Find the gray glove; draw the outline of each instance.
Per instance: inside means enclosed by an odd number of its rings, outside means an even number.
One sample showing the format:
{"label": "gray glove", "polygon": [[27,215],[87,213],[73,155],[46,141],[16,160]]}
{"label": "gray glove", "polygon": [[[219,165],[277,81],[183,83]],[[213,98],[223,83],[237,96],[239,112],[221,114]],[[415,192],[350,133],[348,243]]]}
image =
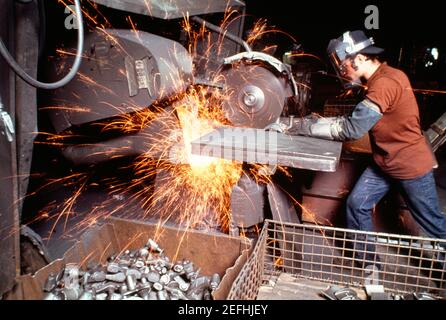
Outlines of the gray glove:
{"label": "gray glove", "polygon": [[340,123],[342,122],[342,118],[333,117],[325,118],[313,115],[310,115],[305,117],[294,122],[293,128],[288,129],[287,133],[291,135],[300,135],[314,137],[331,140],[338,140],[340,136],[336,133],[340,131]]}
{"label": "gray glove", "polygon": [[309,136],[310,132],[309,128],[311,124],[315,121],[313,119],[314,115],[310,115],[302,118],[298,118],[293,120],[293,125],[287,129],[286,133],[290,135],[298,135]]}
{"label": "gray glove", "polygon": [[349,140],[355,140],[360,138],[368,132],[383,116],[378,105],[367,99],[365,99],[357,104],[351,115],[347,116],[331,117],[324,118],[313,115],[307,116],[303,118],[292,128],[288,130],[289,134],[303,135],[325,139],[342,141]]}
{"label": "gray glove", "polygon": [[281,133],[285,133],[287,130],[287,125],[277,122],[273,122],[275,123],[270,124],[263,129],[266,131],[273,131]]}

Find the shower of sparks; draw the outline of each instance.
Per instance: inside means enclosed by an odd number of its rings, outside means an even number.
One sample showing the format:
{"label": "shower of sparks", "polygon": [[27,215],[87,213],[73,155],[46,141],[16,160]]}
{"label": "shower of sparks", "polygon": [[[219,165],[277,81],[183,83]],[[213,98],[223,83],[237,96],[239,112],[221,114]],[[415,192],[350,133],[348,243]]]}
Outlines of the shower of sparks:
{"label": "shower of sparks", "polygon": [[[140,219],[157,218],[160,225],[169,220],[174,220],[187,228],[206,228],[217,226],[224,231],[228,230],[230,218],[230,198],[232,189],[244,172],[241,163],[220,159],[191,155],[191,141],[227,123],[221,111],[220,104],[225,98],[222,92],[213,88],[197,86],[191,87],[184,83],[178,83],[178,88],[189,87],[186,91],[181,92],[167,101],[159,101],[144,109],[129,102],[134,112],[125,113],[102,125],[101,133],[120,132],[129,136],[133,141],[116,146],[76,144],[92,151],[86,157],[106,156],[111,159],[128,155],[132,146],[136,143],[141,152],[130,166],[133,176],[125,182],[111,176],[99,182],[92,180],[89,172],[78,172],[66,177],[50,180],[33,193],[58,185],[73,190],[63,203],[50,202],[33,221],[43,220],[50,221],[53,225],[49,238],[58,224],[62,222],[67,236],[78,231],[82,231],[111,216],[128,212],[125,216]],[[181,26],[189,38],[188,50],[192,57],[197,58],[198,43],[204,44],[205,50],[199,54],[203,61],[207,62],[212,54],[223,52],[224,36],[218,35],[217,42],[203,25],[192,24],[186,11]],[[95,3],[87,2],[95,12],[88,12],[84,8],[85,23],[98,31],[120,51],[123,57],[129,55],[117,39],[107,31],[112,26]],[[109,197],[86,213],[81,213],[77,207],[85,191],[99,187],[107,187]],[[72,138],[83,138],[75,133],[68,131],[61,134],[40,133],[44,144],[58,148],[71,147]],[[260,20],[253,28],[247,41],[251,45],[268,33],[285,33],[276,29],[268,29],[266,20]],[[87,85],[96,96],[103,92],[116,97],[116,93],[81,72],[78,79]],[[94,112],[89,107],[81,105],[82,97],[73,92],[80,102],[78,106],[70,106],[62,104],[45,108],[50,109],[68,110],[72,112]],[[261,167],[252,165],[246,173],[265,184],[270,180],[268,175],[259,174]],[[229,8],[224,17],[221,27],[226,28],[240,18]],[[126,20],[137,39],[141,41],[136,24],[129,15]],[[76,217],[79,222],[71,229],[66,229],[69,217]],[[60,57],[74,54],[60,48],[57,52]],[[64,63],[60,65],[58,72],[63,73],[68,66]],[[67,7],[72,1],[58,1]],[[145,1],[150,13],[150,1]],[[108,68],[117,68],[105,62]],[[120,111],[118,106],[109,106]],[[294,40],[292,36],[285,34]]]}
{"label": "shower of sparks", "polygon": [[[168,220],[174,220],[187,228],[207,228],[214,225],[226,231],[230,217],[230,197],[232,189],[243,173],[241,164],[228,160],[192,155],[190,142],[218,127],[227,124],[219,106],[223,98],[218,90],[195,86],[169,99],[169,103],[157,102],[143,109],[135,105],[132,114],[123,114],[110,122],[102,124],[101,133],[114,132],[118,131],[133,137],[138,142],[141,153],[130,166],[134,175],[126,182],[113,177],[105,178],[100,182],[101,186],[107,186],[110,197],[83,215],[78,212],[76,206],[85,191],[97,187],[97,182],[90,181],[90,174],[81,172],[73,176],[51,180],[34,193],[58,184],[74,190],[61,205],[53,201],[44,208],[35,220],[43,219],[52,221],[53,225],[50,235],[61,221],[65,232],[85,230],[98,222],[132,207],[138,209],[138,219],[157,218],[161,224]],[[218,42],[211,38],[211,34],[203,26],[191,25],[186,12],[182,25],[190,40],[188,50],[193,57],[196,53],[198,41],[207,43],[207,49],[200,55],[209,56],[216,51],[220,53],[222,49],[223,37],[219,35]],[[84,11],[87,23],[103,34],[105,39],[112,42],[125,56],[129,54],[114,36],[110,35],[107,29],[111,27],[107,21],[100,23],[101,12],[92,13]],[[77,137],[75,133],[67,131],[62,134],[41,133],[45,144],[53,147],[62,148],[70,147],[69,141]],[[90,157],[106,155],[112,158],[127,155],[126,145],[106,146],[102,149],[92,144]],[[84,74],[79,74],[79,79],[92,89],[93,94],[101,91],[113,96],[115,93]],[[68,110],[72,112],[91,112],[90,108],[83,106],[67,106],[62,103],[58,106],[51,106],[44,109]],[[74,229],[66,230],[68,218],[75,215],[80,218]],[[128,16],[129,27],[141,42],[136,23]],[[233,11],[227,11],[222,24],[228,26],[232,21]],[[60,48],[57,52],[61,57],[72,55],[69,51]],[[63,73],[67,65],[63,64],[57,72]],[[69,2],[59,1],[68,6]],[[179,89],[185,84],[178,84]],[[89,145],[83,144],[88,150]]]}
{"label": "shower of sparks", "polygon": [[[133,138],[132,143],[111,146],[104,143],[103,148],[91,144],[91,152],[86,157],[106,156],[111,159],[129,155],[130,145],[139,144],[140,153],[128,167],[134,174],[125,182],[111,175],[98,182],[91,178],[91,172],[75,172],[60,178],[50,178],[29,196],[36,196],[42,191],[63,186],[69,194],[63,202],[52,200],[29,223],[44,221],[52,225],[47,240],[52,236],[59,224],[63,229],[62,237],[71,238],[114,215],[142,220],[154,218],[159,222],[154,236],[155,242],[160,235],[161,226],[170,219],[187,228],[206,228],[218,226],[222,231],[228,231],[230,219],[230,197],[233,188],[243,174],[248,174],[260,183],[270,183],[270,175],[262,173],[262,165],[252,165],[246,168],[239,163],[222,159],[191,155],[191,141],[227,123],[219,105],[225,98],[221,91],[206,87],[191,87],[166,101],[157,102],[144,109],[128,101],[133,112],[122,114],[111,121],[101,124],[101,133],[118,132]],[[189,20],[189,15],[186,11],[181,25],[189,40],[187,48],[192,57],[206,64],[212,54],[223,54],[224,35],[213,36],[204,26],[195,25]],[[104,38],[120,50],[123,57],[130,55],[116,38],[107,31],[113,26],[100,11],[97,3],[86,0],[94,12],[83,9],[85,23],[102,34]],[[84,138],[77,133],[66,131],[61,134],[39,132],[43,141],[38,142],[54,148],[71,148],[71,141]],[[296,39],[288,33],[269,27],[265,19],[261,19],[254,25],[246,41],[252,46],[267,34],[283,34],[296,43]],[[99,187],[108,191],[108,195],[95,207],[82,210],[80,204],[85,192]],[[118,98],[111,88],[105,87],[81,72],[78,77],[97,97],[101,91]],[[81,105],[64,105],[62,101],[59,106],[49,106],[41,110],[56,110],[82,113],[95,112],[90,107]],[[330,221],[323,221],[282,189],[295,206],[301,208],[303,214],[316,224],[331,225]],[[229,7],[220,26],[225,30],[239,18]],[[138,41],[142,42],[137,23],[128,15],[126,20]],[[134,235],[118,254],[118,256],[145,235],[139,233]],[[70,66],[61,58],[62,63],[58,64],[57,74],[64,74]],[[290,56],[294,58],[309,57],[321,61],[317,56],[299,52]],[[412,89],[422,94],[445,93],[439,90]],[[58,48],[59,57],[74,56],[73,52]],[[276,45],[269,45],[260,50],[266,53],[276,51]],[[274,260],[274,266],[283,267],[285,256]],[[101,253],[100,262],[104,258],[111,244],[109,243]],[[95,252],[90,252],[79,265],[85,264]],[[57,0],[65,6],[72,5],[72,0]],[[152,12],[150,1],[144,0],[148,13]],[[78,221],[73,227],[68,228],[71,217]],[[281,243],[287,241],[285,227],[282,233]],[[82,102],[82,97],[73,92],[73,96]],[[177,83],[178,88],[189,87],[183,83]],[[119,106],[109,106],[121,113]],[[353,91],[347,91],[342,94],[347,97]],[[277,169],[288,175],[286,168]],[[256,225],[253,232],[261,233]],[[9,237],[18,231],[10,230]],[[81,144],[87,151],[89,144]],[[106,68],[117,68],[107,63]],[[94,57],[82,57],[94,61]],[[117,70],[123,75],[125,70]],[[326,74],[334,77],[338,75]]]}
{"label": "shower of sparks", "polygon": [[[141,204],[145,211],[145,217],[156,216],[163,220],[173,218],[188,227],[198,226],[204,222],[213,222],[225,225],[229,217],[229,198],[233,186],[238,180],[241,174],[241,164],[221,159],[192,155],[190,142],[209,132],[223,124],[222,116],[217,109],[212,109],[206,96],[199,92],[204,88],[191,90],[179,100],[173,103],[172,107],[177,116],[177,121],[162,118],[169,117],[169,112],[164,116],[155,116],[156,122],[162,121],[165,129],[154,141],[153,137],[147,137],[150,142],[145,153],[138,157],[134,165],[135,176],[130,185],[119,185],[111,189],[112,194],[119,194],[131,190],[131,199]],[[149,178],[155,178],[155,183],[148,188],[143,186]],[[142,110],[141,117],[146,116]]]}

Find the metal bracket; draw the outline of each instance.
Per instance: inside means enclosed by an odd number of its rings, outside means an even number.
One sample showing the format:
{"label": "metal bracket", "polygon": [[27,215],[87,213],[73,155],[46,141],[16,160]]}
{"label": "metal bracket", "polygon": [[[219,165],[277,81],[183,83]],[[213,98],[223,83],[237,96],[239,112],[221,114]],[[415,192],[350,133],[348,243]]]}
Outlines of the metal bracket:
{"label": "metal bracket", "polygon": [[432,147],[432,151],[435,152],[446,142],[446,113],[445,113],[440,117],[430,126],[425,133],[426,138],[428,139]]}
{"label": "metal bracket", "polygon": [[15,130],[13,122],[11,117],[8,112],[3,109],[3,105],[0,100],[0,132],[7,137],[8,142],[12,142],[14,140]]}

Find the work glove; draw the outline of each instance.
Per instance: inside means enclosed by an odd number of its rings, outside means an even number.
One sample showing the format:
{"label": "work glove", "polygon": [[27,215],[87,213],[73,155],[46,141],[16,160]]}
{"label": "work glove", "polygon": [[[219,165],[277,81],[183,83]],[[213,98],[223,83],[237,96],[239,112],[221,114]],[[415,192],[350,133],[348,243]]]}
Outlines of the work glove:
{"label": "work glove", "polygon": [[365,99],[357,104],[351,115],[347,116],[329,117],[325,118],[312,115],[303,118],[294,126],[296,127],[289,130],[290,134],[295,134],[340,141],[353,140],[357,140],[366,134],[383,116],[378,105],[367,99]]}
{"label": "work glove", "polygon": [[286,131],[290,135],[312,136],[312,126],[320,121],[321,117],[319,117],[313,114],[311,114],[299,119],[295,119],[293,122],[293,126]]}
{"label": "work glove", "polygon": [[286,133],[288,126],[282,123],[275,122],[271,124],[270,124],[263,129],[266,131],[273,131],[281,133]]}
{"label": "work glove", "polygon": [[320,138],[330,140],[338,140],[338,132],[342,129],[342,125],[343,117],[330,117],[326,118],[311,114],[295,121],[292,127],[288,129],[287,133],[291,135],[300,135],[304,136]]}

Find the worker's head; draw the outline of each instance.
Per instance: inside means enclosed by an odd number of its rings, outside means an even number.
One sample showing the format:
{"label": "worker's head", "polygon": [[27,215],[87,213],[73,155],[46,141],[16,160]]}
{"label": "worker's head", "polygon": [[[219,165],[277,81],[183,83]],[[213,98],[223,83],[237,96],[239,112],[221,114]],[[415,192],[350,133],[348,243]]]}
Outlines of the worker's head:
{"label": "worker's head", "polygon": [[358,30],[356,31],[347,31],[340,37],[336,39],[332,39],[329,44],[327,50],[329,57],[338,75],[345,87],[349,87],[361,84],[361,78],[363,77],[368,78],[370,71],[376,66],[377,58],[384,50],[380,48],[373,46],[374,43],[373,38],[368,38],[363,31]]}

